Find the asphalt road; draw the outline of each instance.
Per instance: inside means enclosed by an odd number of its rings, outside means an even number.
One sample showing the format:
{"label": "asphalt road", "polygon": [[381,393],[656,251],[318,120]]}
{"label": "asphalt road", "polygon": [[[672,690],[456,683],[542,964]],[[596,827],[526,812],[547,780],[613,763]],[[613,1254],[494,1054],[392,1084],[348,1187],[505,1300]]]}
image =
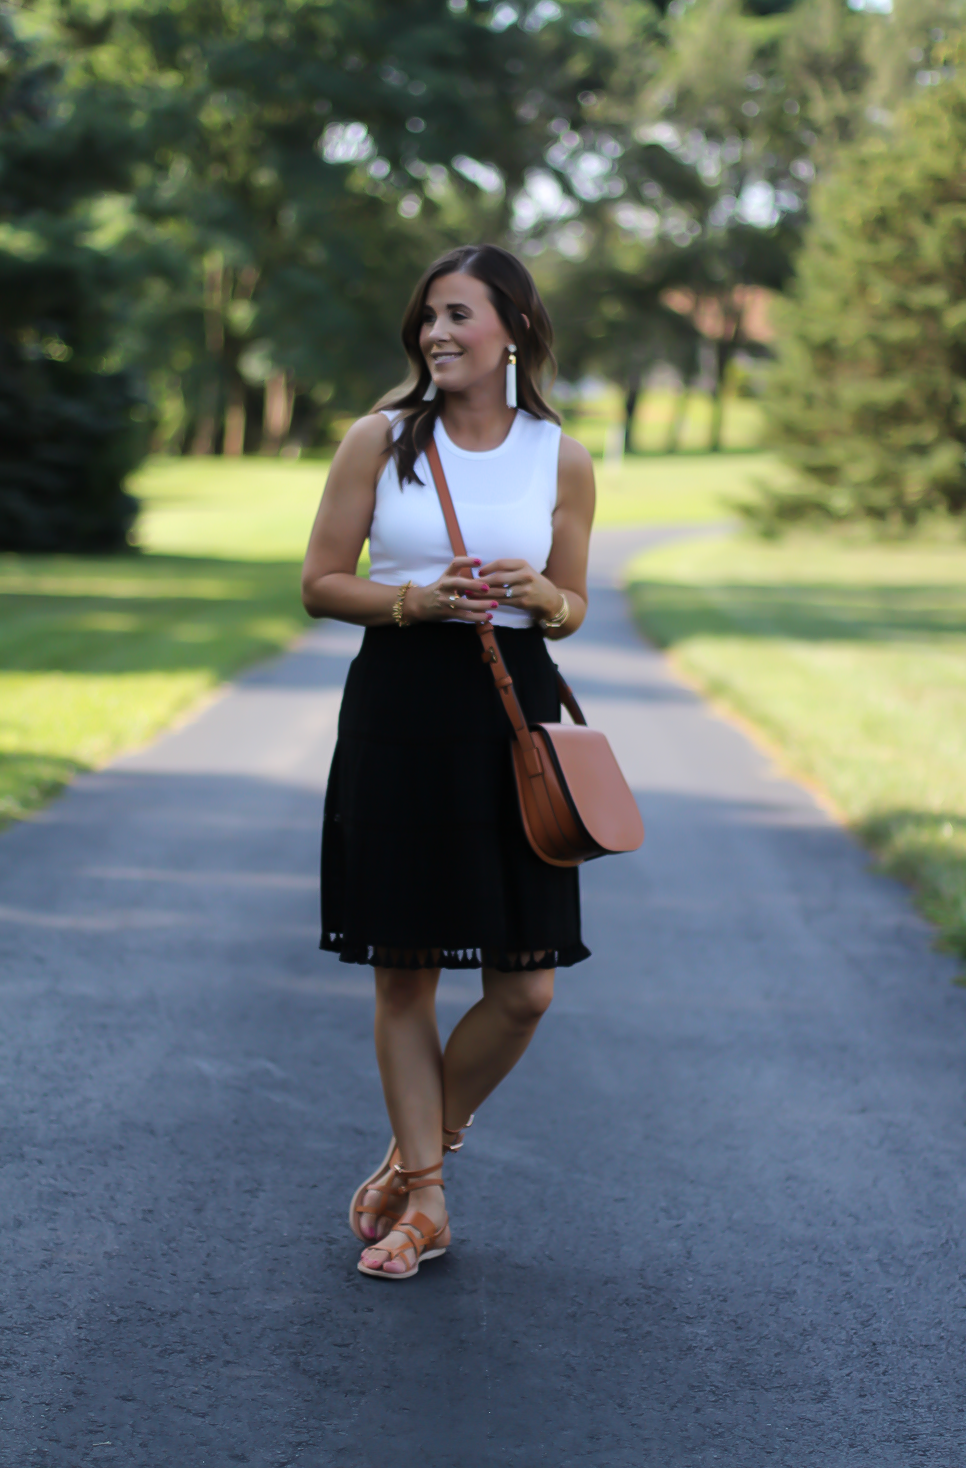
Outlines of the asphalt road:
{"label": "asphalt road", "polygon": [[[871,872],[862,851],[734,729],[710,713],[634,635],[608,573],[633,546],[626,533],[595,541],[596,590],[587,627],[559,653],[592,721],[607,729],[643,807],[649,837],[639,855],[592,864],[583,876],[589,962],[560,976],[559,997],[524,1062],[482,1112],[451,1175],[454,1248],[412,1282],[392,1286],[360,1277],[344,1219],[349,1190],[380,1155],[386,1136],[371,1045],[371,976],[317,952],[316,871],[321,796],[353,630],[323,627],[285,658],[248,676],[181,729],[76,786],[38,818],[0,836],[2,1022],[3,1463],[10,1464],[343,1468],[593,1467],[963,1468],[966,1458],[963,1390],[966,998],[901,889]],[[449,1026],[475,994],[472,974],[444,978],[440,1014]]]}

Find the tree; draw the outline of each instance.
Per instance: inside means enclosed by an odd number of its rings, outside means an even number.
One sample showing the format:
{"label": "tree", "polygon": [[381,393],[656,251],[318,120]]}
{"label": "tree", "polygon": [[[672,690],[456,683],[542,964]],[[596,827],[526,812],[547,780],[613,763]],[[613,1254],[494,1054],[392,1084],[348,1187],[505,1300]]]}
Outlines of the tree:
{"label": "tree", "polygon": [[[799,204],[798,195],[783,195],[788,209],[775,209],[776,188],[768,188],[766,201],[749,186],[759,183],[762,149],[753,125],[761,106],[747,103],[746,74],[756,47],[773,46],[783,18],[749,21],[736,0],[711,0],[685,11],[673,6],[660,22],[654,6],[631,0],[602,8],[609,19],[604,38],[622,59],[609,89],[580,128],[575,125],[548,153],[547,162],[569,180],[582,202],[580,220],[556,229],[557,242],[579,258],[564,278],[561,305],[577,300],[577,320],[568,333],[568,363],[605,372],[621,384],[625,399],[625,443],[632,446],[632,417],[646,372],[659,361],[675,366],[686,385],[695,375],[698,345],[712,321],[719,325],[708,342],[717,365],[711,448],[720,448],[724,386],[731,357],[744,345],[743,315],[749,285],[780,289],[788,278],[794,234],[786,215]],[[650,40],[645,66],[635,65],[634,36]]]}
{"label": "tree", "polygon": [[[5,225],[0,252],[0,550],[97,551],[121,548],[137,511],[135,500],[122,489],[125,476],[144,451],[148,413],[138,379],[116,361],[123,298],[144,262],[123,250],[124,219],[111,218],[103,196],[131,189],[131,174],[141,152],[141,139],[122,94],[107,87],[94,95],[81,79],[69,77],[61,49],[37,40],[28,44],[8,13],[0,17],[0,45],[7,61],[0,79],[0,221]],[[111,236],[113,249],[94,242],[98,230]]]}
{"label": "tree", "polygon": [[644,261],[636,242],[613,240],[606,229],[597,229],[584,259],[572,262],[549,262],[540,273],[557,331],[555,350],[561,375],[570,382],[587,373],[598,373],[620,386],[624,404],[624,453],[635,453],[634,421],[650,371],[659,364],[671,364],[687,382],[696,374],[699,334],[686,316],[666,306],[661,299],[667,283],[662,257]]}
{"label": "tree", "polygon": [[457,238],[504,234],[513,192],[544,146],[547,122],[600,78],[602,49],[586,19],[589,3],[531,4],[507,27],[479,0],[448,6],[437,0],[176,0],[134,0],[125,17],[132,54],[143,53],[157,77],[181,79],[169,108],[178,121],[158,147],[156,191],[138,200],[158,221],[185,222],[194,234],[195,304],[179,313],[179,383],[192,423],[189,441],[206,452],[219,440],[238,449],[245,438],[242,420],[252,383],[264,383],[267,418],[263,442],[275,446],[296,394],[326,396],[328,410],[358,411],[391,382],[401,365],[395,326],[412,282],[430,256]]}
{"label": "tree", "polygon": [[812,223],[799,259],[796,286],[781,318],[782,339],[766,402],[773,443],[797,473],[793,487],[765,491],[748,512],[764,527],[807,517],[830,519],[866,518],[907,526],[932,509],[961,515],[966,506],[966,182],[961,163],[966,147],[966,49],[961,42],[946,58],[946,64],[898,112],[892,125],[840,151],[836,169],[814,190]]}

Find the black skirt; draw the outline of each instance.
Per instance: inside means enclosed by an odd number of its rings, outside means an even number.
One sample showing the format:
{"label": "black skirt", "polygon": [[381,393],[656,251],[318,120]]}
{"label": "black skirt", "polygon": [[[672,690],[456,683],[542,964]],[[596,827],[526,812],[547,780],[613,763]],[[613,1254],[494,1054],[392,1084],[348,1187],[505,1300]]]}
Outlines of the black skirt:
{"label": "black skirt", "polygon": [[[550,867],[533,853],[523,833],[511,763],[510,726],[471,626],[438,622],[407,628],[369,628],[347,677],[325,804],[322,849],[322,949],[338,953],[344,962],[396,967],[493,968],[507,972],[569,966],[591,955],[581,940],[578,869]],[[557,721],[561,714],[554,667],[539,629],[496,629],[499,645],[529,721]]]}

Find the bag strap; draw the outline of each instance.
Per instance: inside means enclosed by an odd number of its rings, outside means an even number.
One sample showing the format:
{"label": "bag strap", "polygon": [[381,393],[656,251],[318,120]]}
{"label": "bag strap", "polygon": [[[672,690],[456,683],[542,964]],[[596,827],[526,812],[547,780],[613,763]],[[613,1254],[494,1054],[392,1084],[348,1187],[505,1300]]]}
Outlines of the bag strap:
{"label": "bag strap", "polygon": [[[477,622],[476,626],[483,648],[483,661],[487,663],[516,736],[524,751],[528,773],[537,773],[539,769],[539,755],[503,659],[492,627]],[[443,468],[435,438],[430,443],[426,451],[447,530],[455,557],[467,557],[467,552]],[[586,720],[571,689],[557,669],[557,682],[561,701],[567,708],[576,724],[586,725]],[[465,572],[471,579],[474,573],[471,567]]]}

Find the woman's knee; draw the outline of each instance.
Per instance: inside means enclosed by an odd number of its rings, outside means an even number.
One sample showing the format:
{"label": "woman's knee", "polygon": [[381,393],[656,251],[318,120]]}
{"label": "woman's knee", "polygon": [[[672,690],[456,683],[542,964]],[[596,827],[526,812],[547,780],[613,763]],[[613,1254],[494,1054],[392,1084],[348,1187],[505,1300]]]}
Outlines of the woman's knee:
{"label": "woman's knee", "polygon": [[487,985],[488,995],[498,1003],[505,1016],[511,1023],[523,1027],[531,1027],[537,1024],[551,1004],[554,992],[554,973],[550,971],[537,971],[532,973],[510,974],[500,974],[495,983],[491,982]]}
{"label": "woman's knee", "polygon": [[402,1014],[433,1004],[439,976],[439,970],[423,969],[419,970],[375,968],[375,977],[377,998],[381,1005],[394,1014]]}

